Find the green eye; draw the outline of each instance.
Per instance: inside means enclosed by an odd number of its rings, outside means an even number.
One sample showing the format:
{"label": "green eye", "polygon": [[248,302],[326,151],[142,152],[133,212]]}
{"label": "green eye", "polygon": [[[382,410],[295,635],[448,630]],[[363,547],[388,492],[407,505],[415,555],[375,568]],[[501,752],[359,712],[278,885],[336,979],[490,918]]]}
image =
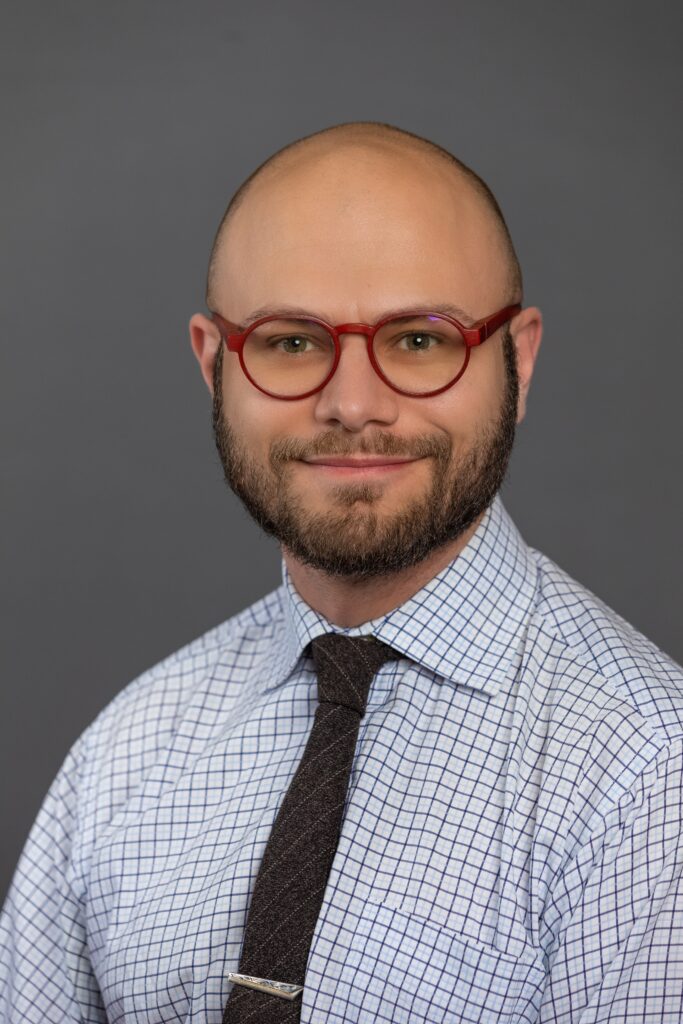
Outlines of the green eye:
{"label": "green eye", "polygon": [[418,332],[403,335],[399,341],[399,345],[412,352],[420,352],[429,350],[438,344],[438,339],[433,335]]}
{"label": "green eye", "polygon": [[290,336],[284,338],[274,339],[274,347],[279,348],[287,354],[298,354],[310,350],[306,347],[310,345],[310,339],[298,336]]}

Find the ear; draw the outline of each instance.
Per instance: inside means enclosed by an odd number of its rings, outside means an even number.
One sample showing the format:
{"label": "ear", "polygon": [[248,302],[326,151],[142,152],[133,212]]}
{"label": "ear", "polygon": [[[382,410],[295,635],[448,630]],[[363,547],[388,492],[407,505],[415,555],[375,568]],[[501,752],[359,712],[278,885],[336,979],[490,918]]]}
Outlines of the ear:
{"label": "ear", "polygon": [[510,322],[510,333],[513,339],[516,351],[519,380],[519,393],[517,419],[517,423],[521,422],[526,414],[527,398],[535,363],[542,338],[542,315],[539,309],[535,307],[526,307]]}
{"label": "ear", "polygon": [[219,330],[215,323],[204,315],[197,313],[192,316],[189,325],[191,345],[195,356],[199,363],[202,375],[213,398],[213,371],[218,351],[222,342]]}

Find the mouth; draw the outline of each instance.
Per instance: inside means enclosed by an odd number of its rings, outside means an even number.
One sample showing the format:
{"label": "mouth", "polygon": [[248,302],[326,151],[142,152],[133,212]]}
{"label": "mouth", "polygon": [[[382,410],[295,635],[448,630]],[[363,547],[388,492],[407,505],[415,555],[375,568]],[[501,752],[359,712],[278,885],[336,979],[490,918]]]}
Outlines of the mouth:
{"label": "mouth", "polygon": [[301,460],[302,464],[314,470],[329,474],[366,476],[371,475],[382,475],[398,471],[420,460],[412,458],[392,458],[384,456],[377,457],[345,458],[328,456],[306,460]]}

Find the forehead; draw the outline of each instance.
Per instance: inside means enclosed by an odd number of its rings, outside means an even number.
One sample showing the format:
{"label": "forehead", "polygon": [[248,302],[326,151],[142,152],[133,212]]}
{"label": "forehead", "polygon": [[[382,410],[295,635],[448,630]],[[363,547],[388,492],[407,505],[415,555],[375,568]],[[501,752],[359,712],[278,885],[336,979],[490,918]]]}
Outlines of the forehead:
{"label": "forehead", "polygon": [[443,160],[429,159],[418,150],[403,152],[387,147],[346,146],[292,159],[257,179],[234,214],[222,241],[216,276],[217,294],[223,304],[229,295],[231,315],[242,318],[259,306],[280,301],[317,310],[322,302],[348,310],[350,301],[366,309],[375,302],[377,312],[411,302],[450,301],[485,316],[491,304],[505,297],[506,267],[498,228],[491,213],[476,189]]}

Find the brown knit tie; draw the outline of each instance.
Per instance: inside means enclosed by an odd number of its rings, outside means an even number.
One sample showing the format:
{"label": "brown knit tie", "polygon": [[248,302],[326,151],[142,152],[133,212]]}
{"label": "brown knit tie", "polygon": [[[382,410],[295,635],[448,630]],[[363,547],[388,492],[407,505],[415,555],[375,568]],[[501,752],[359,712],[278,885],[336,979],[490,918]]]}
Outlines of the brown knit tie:
{"label": "brown knit tie", "polygon": [[312,640],[311,651],[317,673],[319,702],[304,753],[280,807],[268,839],[249,908],[238,974],[228,975],[234,983],[226,1004],[222,1024],[294,1024],[300,1020],[302,993],[309,951],[341,830],[343,810],[359,728],[372,678],[384,662],[401,656],[374,636],[353,637],[332,633]]}

